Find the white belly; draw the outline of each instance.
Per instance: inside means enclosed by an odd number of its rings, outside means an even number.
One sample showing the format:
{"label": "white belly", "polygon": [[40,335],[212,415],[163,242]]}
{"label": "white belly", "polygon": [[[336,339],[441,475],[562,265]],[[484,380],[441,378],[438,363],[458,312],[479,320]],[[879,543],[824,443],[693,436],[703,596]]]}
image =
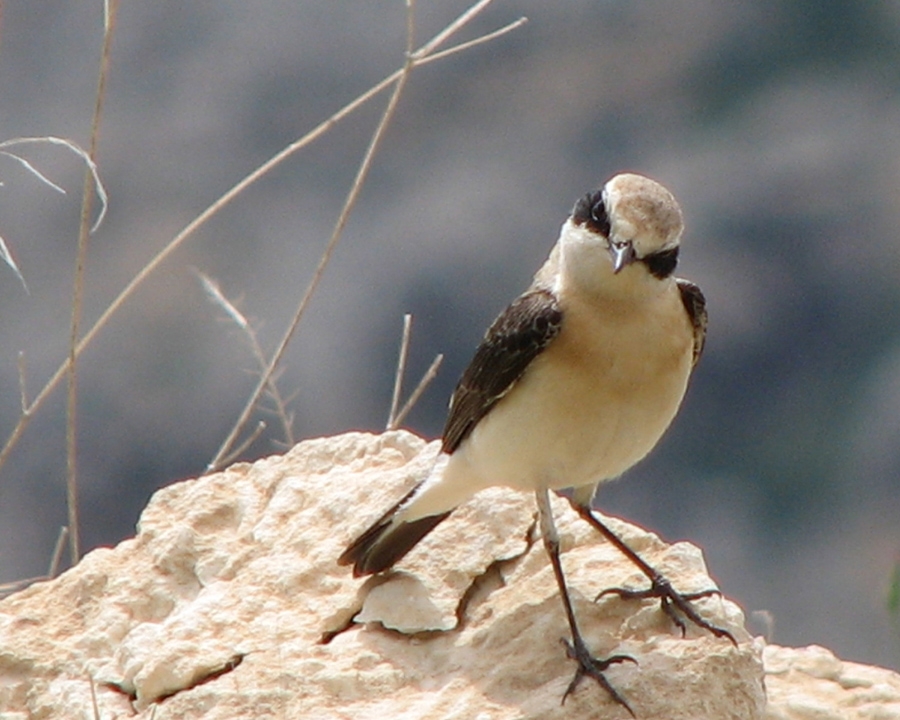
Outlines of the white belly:
{"label": "white belly", "polygon": [[446,472],[472,474],[483,486],[502,485],[524,489],[578,487],[617,477],[644,457],[654,447],[675,416],[687,386],[692,360],[692,336],[682,307],[677,307],[675,313],[650,313],[659,320],[607,317],[599,323],[595,309],[581,314],[576,311],[566,316],[566,332],[535,360],[513,389],[493,408],[451,458]]}
{"label": "white belly", "polygon": [[679,297],[646,309],[639,318],[630,307],[617,316],[614,308],[599,317],[596,307],[568,307],[563,332],[535,359],[512,389],[488,413],[448,459],[446,467],[432,476],[404,512],[406,520],[450,510],[483,488],[500,485],[525,490],[590,486],[616,477],[643,458],[656,444],[673,419],[684,396],[692,366],[693,334]]}

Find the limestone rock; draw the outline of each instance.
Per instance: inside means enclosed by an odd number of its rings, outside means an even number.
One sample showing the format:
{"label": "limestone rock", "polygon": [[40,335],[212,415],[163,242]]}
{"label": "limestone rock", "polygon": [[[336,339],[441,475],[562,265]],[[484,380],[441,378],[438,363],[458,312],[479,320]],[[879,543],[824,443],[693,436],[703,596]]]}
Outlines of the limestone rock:
{"label": "limestone rock", "polygon": [[[285,453],[157,491],[140,519],[137,535],[114,548],[96,550],[59,578],[32,586],[0,602],[0,719],[94,717],[94,697],[100,718],[485,718],[629,717],[591,681],[585,680],[562,707],[559,701],[575,669],[559,640],[569,634],[551,569],[535,530],[533,501],[530,495],[497,488],[479,494],[442,524],[387,577],[357,579],[334,562],[349,540],[435,466],[438,447],[404,431],[377,435],[357,433],[306,441]],[[555,505],[569,583],[585,638],[599,656],[626,652],[640,663],[614,666],[607,674],[642,719],[719,718],[790,720],[814,716],[793,711],[814,703],[884,702],[885,713],[896,700],[897,676],[833,660],[843,670],[821,673],[806,655],[780,655],[768,648],[770,693],[784,706],[764,709],[762,641],[749,638],[738,606],[715,595],[696,603],[702,615],[735,633],[740,647],[690,627],[684,639],[654,602],[626,601],[597,593],[616,585],[644,586],[646,580],[560,500]],[[712,588],[699,550],[684,542],[669,546],[637,527],[606,518],[629,544],[685,591]]]}
{"label": "limestone rock", "polygon": [[900,720],[900,675],[888,670],[840,660],[829,651],[820,647],[788,648],[771,645],[765,649],[766,683],[769,702],[765,720],[806,720],[811,717],[820,720]]}

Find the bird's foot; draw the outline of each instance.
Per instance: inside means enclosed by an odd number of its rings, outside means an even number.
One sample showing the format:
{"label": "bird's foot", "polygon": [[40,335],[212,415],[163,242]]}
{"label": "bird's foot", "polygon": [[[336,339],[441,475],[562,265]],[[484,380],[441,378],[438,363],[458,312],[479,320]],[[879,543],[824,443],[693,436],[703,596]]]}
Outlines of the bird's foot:
{"label": "bird's foot", "polygon": [[567,698],[577,687],[583,678],[588,677],[592,678],[605,690],[612,700],[626,709],[632,717],[636,717],[634,712],[628,703],[622,696],[610,683],[603,673],[610,666],[617,663],[630,662],[637,664],[636,660],[628,655],[614,655],[605,659],[600,659],[593,657],[580,637],[576,635],[571,643],[565,639],[561,639],[567,650],[567,656],[578,663],[578,667],[562,698],[563,705]]}
{"label": "bird's foot", "polygon": [[670,581],[662,575],[657,573],[651,580],[651,586],[643,590],[632,589],[619,587],[605,590],[597,595],[595,602],[605,595],[613,594],[625,600],[655,598],[660,600],[661,609],[681,631],[683,637],[686,632],[685,618],[717,637],[726,638],[737,647],[737,642],[733,634],[729,631],[712,624],[701,616],[692,606],[690,602],[706,597],[717,595],[721,596],[721,591],[714,589],[691,593],[680,593],[673,588]]}

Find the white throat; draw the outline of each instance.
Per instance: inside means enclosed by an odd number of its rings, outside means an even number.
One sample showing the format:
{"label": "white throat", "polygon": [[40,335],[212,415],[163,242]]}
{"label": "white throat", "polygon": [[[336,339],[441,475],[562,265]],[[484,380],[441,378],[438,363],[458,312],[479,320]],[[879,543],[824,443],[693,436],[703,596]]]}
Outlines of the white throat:
{"label": "white throat", "polygon": [[562,228],[558,244],[558,260],[553,286],[556,293],[565,294],[569,291],[632,301],[642,298],[650,299],[665,291],[673,281],[671,277],[661,280],[651,275],[643,263],[636,262],[615,273],[607,239],[583,226],[577,226],[568,219]]}

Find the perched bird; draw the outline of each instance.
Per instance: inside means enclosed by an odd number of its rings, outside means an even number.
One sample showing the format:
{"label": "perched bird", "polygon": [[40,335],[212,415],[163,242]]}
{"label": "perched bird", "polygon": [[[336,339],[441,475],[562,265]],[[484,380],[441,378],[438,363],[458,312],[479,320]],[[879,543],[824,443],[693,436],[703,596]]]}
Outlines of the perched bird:
{"label": "perched bird", "polygon": [[650,453],[675,416],[704,343],[707,320],[704,297],[696,284],[674,277],[683,225],[681,209],[669,191],[653,180],[636,174],[619,174],[577,202],[545,264],[538,271],[530,287],[495,319],[453,392],[442,438],[442,452],[449,456],[444,469],[418,485],[353,541],[337,562],[352,566],[356,576],[380,572],[393,566],[456,507],[481,489],[497,485],[536,492],[544,542],[553,564],[573,638],[568,654],[579,664],[562,702],[585,675],[595,679],[631,713],[631,707],[606,680],[602,670],[631,657],[593,658],[580,635],[559,560],[559,544],[547,491],[573,487],[570,500],[575,510],[636,563],[652,582],[648,591],[611,590],[624,597],[658,597],[668,615],[684,632],[684,623],[674,610],[713,633],[734,640],[730,633],[706,622],[692,608],[689,601],[710,593],[680,594],[591,513],[590,504],[598,484],[620,475]]}

